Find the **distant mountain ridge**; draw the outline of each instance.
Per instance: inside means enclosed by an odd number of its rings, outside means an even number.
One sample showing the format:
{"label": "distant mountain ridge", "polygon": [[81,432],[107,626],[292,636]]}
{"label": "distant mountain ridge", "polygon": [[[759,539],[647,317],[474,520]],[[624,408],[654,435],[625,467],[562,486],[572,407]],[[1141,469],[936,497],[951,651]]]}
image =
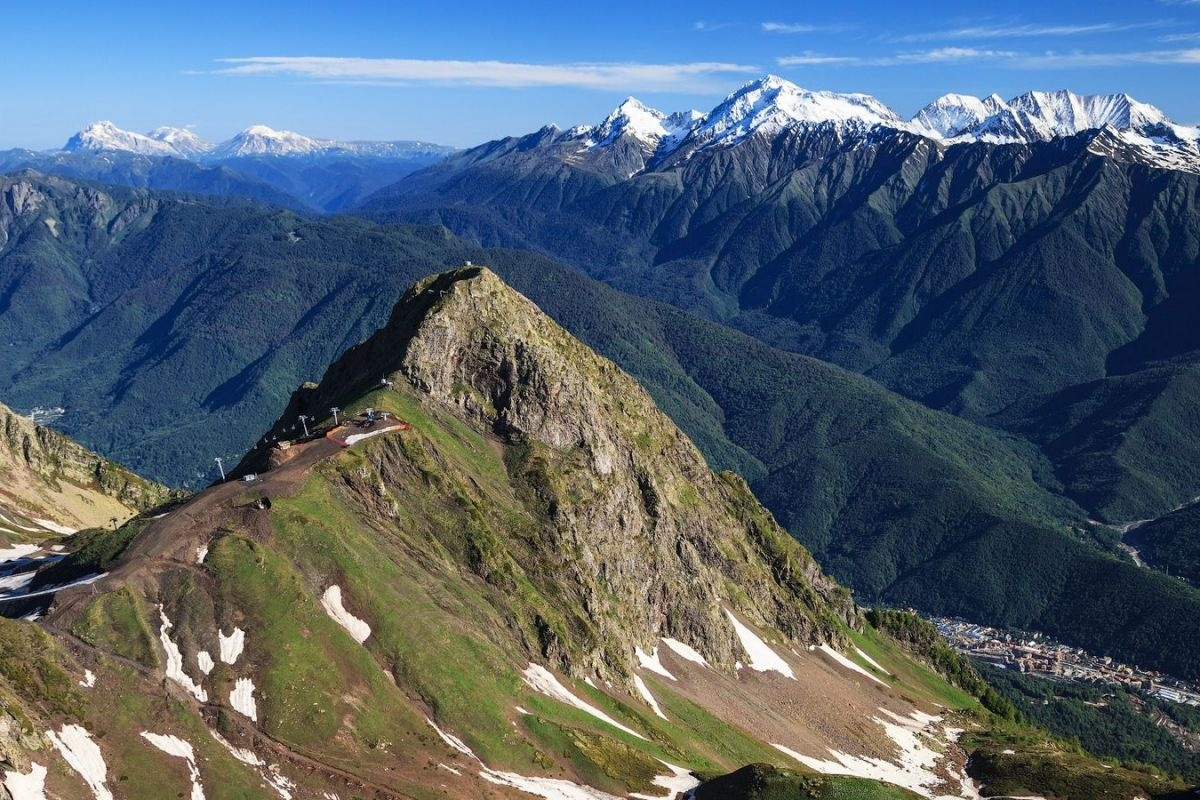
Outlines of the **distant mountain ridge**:
{"label": "distant mountain ridge", "polygon": [[273,156],[286,157],[335,157],[341,155],[386,159],[444,155],[453,152],[453,148],[421,141],[342,141],[310,137],[293,131],[279,130],[260,124],[250,126],[222,143],[211,143],[202,139],[188,128],[162,126],[146,134],[123,130],[110,121],[99,121],[89,125],[68,139],[62,150],[67,152],[92,151],[128,152],[144,155],[165,156],[201,161],[216,161],[245,157]]}
{"label": "distant mountain ridge", "polygon": [[27,169],[68,178],[92,180],[110,184],[232,198],[243,198],[307,212],[334,212],[360,204],[368,195],[444,158],[453,149],[423,142],[347,142],[314,138],[261,125],[250,126],[225,142],[215,144],[202,139],[190,128],[163,126],[145,134],[124,130],[108,120],[91,124],[69,138],[62,149],[42,151],[23,149],[0,151],[0,174]]}

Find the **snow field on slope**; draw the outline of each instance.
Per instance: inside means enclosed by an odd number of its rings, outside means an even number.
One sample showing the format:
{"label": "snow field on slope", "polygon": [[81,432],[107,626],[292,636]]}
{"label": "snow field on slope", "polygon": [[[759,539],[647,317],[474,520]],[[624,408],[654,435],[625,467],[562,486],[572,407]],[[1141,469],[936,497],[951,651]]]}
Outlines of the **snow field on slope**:
{"label": "snow field on slope", "polygon": [[[433,721],[427,718],[427,722],[448,746],[477,763],[480,768],[479,776],[490,783],[517,789],[545,800],[621,800],[618,797],[587,786],[560,779],[524,776],[516,773],[500,771],[487,767],[462,740],[438,727]],[[662,762],[671,772],[654,778],[654,784],[667,790],[667,794],[659,796],[642,794],[634,794],[629,796],[643,800],[673,800],[679,791],[687,791],[700,784],[687,771],[666,762]],[[439,766],[455,774],[461,774],[458,770],[447,765],[439,764]]]}
{"label": "snow field on slope", "polygon": [[668,720],[668,718],[662,710],[656,700],[643,680],[640,676],[634,675],[633,681],[639,693],[657,716],[664,720]]}
{"label": "snow field on slope", "polygon": [[28,773],[13,771],[6,771],[3,785],[14,800],[46,800],[44,787],[47,768],[37,763],[32,763]]}
{"label": "snow field on slope", "polygon": [[573,694],[551,673],[540,665],[530,664],[522,674],[526,684],[536,691],[585,712],[618,729],[640,739],[646,739],[641,734],[615,720],[604,712]]}
{"label": "snow field on slope", "polygon": [[164,735],[143,731],[140,735],[158,749],[171,756],[185,760],[187,764],[192,785],[190,800],[205,800],[205,796],[201,782],[194,751],[191,744],[173,735]]}
{"label": "snow field on slope", "polygon": [[795,676],[790,666],[776,653],[753,631],[736,618],[730,610],[724,609],[743,648],[750,659],[747,665],[750,669],[760,672],[774,671],[794,680]]}
{"label": "snow field on slope", "polygon": [[361,645],[371,635],[371,629],[369,624],[353,615],[344,608],[341,587],[337,585],[331,585],[325,591],[321,598],[321,605],[329,616],[349,633],[353,639]]}
{"label": "snow field on slope", "polygon": [[106,785],[107,767],[100,749],[92,740],[90,735],[83,727],[73,724],[67,724],[59,732],[49,731],[46,736],[71,768],[83,778],[96,800],[113,800],[113,796]]}
{"label": "snow field on slope", "polygon": [[830,658],[842,666],[864,676],[881,685],[886,685],[884,682],[844,655],[827,644],[821,644],[818,648]]}

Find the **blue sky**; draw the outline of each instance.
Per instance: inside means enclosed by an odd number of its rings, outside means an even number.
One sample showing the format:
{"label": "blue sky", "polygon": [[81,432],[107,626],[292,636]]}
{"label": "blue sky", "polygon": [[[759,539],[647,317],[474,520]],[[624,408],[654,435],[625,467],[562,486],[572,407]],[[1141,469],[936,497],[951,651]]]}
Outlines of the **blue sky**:
{"label": "blue sky", "polygon": [[1066,88],[1085,93],[1124,91],[1160,107],[1179,122],[1200,124],[1200,0],[1157,0],[978,3],[735,3],[698,0],[683,5],[609,0],[603,3],[341,2],[86,3],[60,0],[52,8],[26,2],[6,7],[0,37],[6,81],[0,96],[0,146],[55,147],[90,120],[105,119],[141,132],[161,124],[192,125],[203,137],[218,141],[255,122],[330,138],[423,139],[461,146],[555,122],[563,126],[596,121],[630,93],[663,109],[709,108],[743,82],[770,71],[810,88],[868,92],[907,115],[945,91],[1011,96],[1031,88]]}

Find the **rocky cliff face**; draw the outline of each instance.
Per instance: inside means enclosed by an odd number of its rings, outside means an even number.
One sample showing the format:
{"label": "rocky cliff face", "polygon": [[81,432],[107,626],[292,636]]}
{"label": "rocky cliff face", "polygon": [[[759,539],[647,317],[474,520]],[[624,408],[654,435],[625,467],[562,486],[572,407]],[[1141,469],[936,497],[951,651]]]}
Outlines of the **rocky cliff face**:
{"label": "rocky cliff face", "polygon": [[122,521],[169,499],[172,494],[167,488],[146,480],[91,452],[51,429],[38,425],[0,404],[0,507],[28,518],[45,520],[64,527],[79,528],[108,525],[113,518]]}

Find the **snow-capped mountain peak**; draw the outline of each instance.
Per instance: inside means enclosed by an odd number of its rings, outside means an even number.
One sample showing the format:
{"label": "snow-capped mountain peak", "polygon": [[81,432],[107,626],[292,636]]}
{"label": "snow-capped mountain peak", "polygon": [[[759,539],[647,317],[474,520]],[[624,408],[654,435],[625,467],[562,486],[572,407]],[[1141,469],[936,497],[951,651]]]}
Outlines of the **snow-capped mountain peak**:
{"label": "snow-capped mountain peak", "polygon": [[170,144],[145,135],[121,129],[110,121],[100,121],[89,125],[77,133],[68,140],[63,149],[70,152],[87,151],[119,151],[158,156],[177,156],[181,154]]}
{"label": "snow-capped mountain peak", "polygon": [[588,149],[604,147],[623,137],[632,137],[650,151],[671,147],[689,133],[703,114],[694,110],[668,114],[650,107],[633,97],[629,97],[619,105],[598,125],[573,128],[566,133],[568,137],[588,140]]}
{"label": "snow-capped mountain peak", "polygon": [[706,117],[693,134],[695,139],[707,143],[734,144],[757,132],[769,135],[796,124],[832,124],[838,127],[868,128],[879,124],[903,130],[909,126],[892,110],[876,98],[863,94],[848,94],[804,89],[778,76],[770,75],[746,84],[730,95]]}
{"label": "snow-capped mountain peak", "polygon": [[994,114],[999,112],[1007,107],[1007,103],[1001,96],[996,93],[992,93],[988,97],[983,99],[982,103],[988,114]]}
{"label": "snow-capped mountain peak", "polygon": [[168,144],[180,154],[186,157],[198,157],[213,149],[214,145],[202,139],[189,128],[162,126],[155,129],[148,134],[149,138]]}
{"label": "snow-capped mountain peak", "polygon": [[913,117],[912,123],[925,134],[941,139],[967,138],[989,141],[1044,141],[1109,126],[1117,130],[1142,130],[1149,127],[1171,125],[1166,116],[1157,108],[1137,101],[1126,94],[1100,95],[1079,95],[1064,90],[1054,91],[1030,91],[1006,101],[994,94],[983,100],[969,95],[947,94],[930,103]]}
{"label": "snow-capped mountain peak", "polygon": [[274,129],[261,124],[249,127],[235,135],[232,139],[219,145],[211,154],[216,157],[226,158],[259,155],[283,156],[306,155],[329,149],[330,143],[315,139],[290,131]]}
{"label": "snow-capped mountain peak", "polygon": [[910,122],[923,132],[938,138],[951,138],[974,127],[991,115],[999,112],[1004,106],[1004,101],[994,94],[984,101],[974,96],[954,93],[949,93],[940,97],[920,110]]}
{"label": "snow-capped mountain peak", "polygon": [[1151,126],[1171,124],[1165,114],[1153,106],[1136,101],[1127,94],[1097,95],[1078,95],[1065,90],[1048,92],[1031,91],[1009,100],[1008,105],[1027,124],[1045,138],[1075,134],[1087,130],[1110,126],[1118,130],[1141,129]]}

